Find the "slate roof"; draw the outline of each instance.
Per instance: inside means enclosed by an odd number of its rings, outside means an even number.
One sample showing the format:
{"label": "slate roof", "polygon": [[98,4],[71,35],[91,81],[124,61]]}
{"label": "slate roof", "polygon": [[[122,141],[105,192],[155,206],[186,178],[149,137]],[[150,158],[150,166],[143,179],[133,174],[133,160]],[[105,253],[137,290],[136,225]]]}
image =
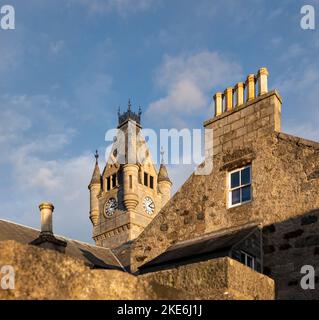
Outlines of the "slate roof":
{"label": "slate roof", "polygon": [[[70,239],[60,236],[55,235],[56,238],[67,242],[67,248],[66,246],[65,254],[84,261],[88,266],[96,268],[113,269],[121,270],[125,271],[125,270],[118,259],[112,251],[111,249],[96,246],[86,243]],[[13,240],[23,244],[28,244],[39,236],[39,230],[35,229],[8,221],[0,219],[0,241]]]}
{"label": "slate roof", "polygon": [[146,263],[139,268],[140,270],[182,262],[188,261],[194,259],[205,256],[209,256],[211,258],[216,258],[226,256],[228,256],[229,252],[235,245],[240,243],[255,231],[258,229],[258,225],[250,225],[243,229],[229,230],[218,231],[218,232],[208,234],[198,238],[177,243],[170,247],[165,252]]}

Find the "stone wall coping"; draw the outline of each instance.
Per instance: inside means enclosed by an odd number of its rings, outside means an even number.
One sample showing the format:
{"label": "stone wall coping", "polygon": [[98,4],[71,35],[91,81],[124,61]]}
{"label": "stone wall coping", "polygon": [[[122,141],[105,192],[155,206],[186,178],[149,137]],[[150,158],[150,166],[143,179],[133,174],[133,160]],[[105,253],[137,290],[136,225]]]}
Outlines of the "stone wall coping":
{"label": "stone wall coping", "polygon": [[241,105],[231,110],[223,112],[221,115],[217,116],[205,121],[204,123],[204,127],[213,123],[230,115],[240,111],[248,107],[261,101],[270,97],[271,96],[275,95],[282,105],[282,99],[278,91],[276,89],[257,97],[256,98]]}
{"label": "stone wall coping", "polygon": [[170,278],[172,282],[171,286],[178,289],[190,290],[196,293],[199,299],[216,299],[217,294],[220,293],[219,299],[226,300],[228,295],[235,295],[237,300],[248,299],[262,299],[271,300],[275,298],[275,291],[274,280],[269,277],[254,270],[229,257],[221,257],[204,261],[189,264],[169,269],[156,271],[137,276],[140,278],[151,280],[161,284],[167,283]]}
{"label": "stone wall coping", "polygon": [[315,149],[319,149],[319,142],[314,141],[306,139],[289,134],[281,132],[280,133],[276,133],[277,138],[283,140],[295,143],[295,144],[304,146],[309,147]]}

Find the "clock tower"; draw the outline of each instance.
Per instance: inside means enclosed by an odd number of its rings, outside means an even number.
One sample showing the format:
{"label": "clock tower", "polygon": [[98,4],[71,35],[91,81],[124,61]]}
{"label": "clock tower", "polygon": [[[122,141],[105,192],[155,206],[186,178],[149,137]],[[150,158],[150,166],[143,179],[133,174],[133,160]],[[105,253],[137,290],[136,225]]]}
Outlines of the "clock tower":
{"label": "clock tower", "polygon": [[96,162],[89,188],[90,192],[90,218],[93,225],[93,238],[96,245],[111,248],[116,248],[136,238],[153,219],[170,198],[172,184],[168,176],[166,167],[162,161],[159,172],[153,162],[146,142],[141,133],[141,109],[138,113],[132,112],[130,100],[127,111],[123,113],[118,112],[118,129],[109,157],[101,175],[98,163],[98,154],[96,153]]}

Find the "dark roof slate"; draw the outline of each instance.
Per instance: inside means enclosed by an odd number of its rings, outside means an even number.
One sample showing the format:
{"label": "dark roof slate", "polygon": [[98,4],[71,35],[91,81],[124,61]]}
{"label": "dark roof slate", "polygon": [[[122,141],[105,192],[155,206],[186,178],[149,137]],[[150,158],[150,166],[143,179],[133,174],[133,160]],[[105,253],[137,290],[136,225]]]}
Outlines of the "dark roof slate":
{"label": "dark roof slate", "polygon": [[234,246],[242,241],[258,228],[257,224],[239,230],[215,232],[195,239],[176,243],[160,255],[140,267],[141,270],[157,266],[161,266],[182,261],[185,261],[194,258],[207,255],[212,255],[215,257],[227,256],[229,252]]}
{"label": "dark roof slate", "polygon": [[[111,249],[96,246],[86,243],[78,241],[55,235],[56,238],[67,242],[65,254],[81,260],[91,267],[99,268],[112,269],[125,270]],[[23,244],[28,244],[39,236],[40,231],[26,226],[20,225],[9,221],[1,220],[0,218],[0,241],[13,240]]]}

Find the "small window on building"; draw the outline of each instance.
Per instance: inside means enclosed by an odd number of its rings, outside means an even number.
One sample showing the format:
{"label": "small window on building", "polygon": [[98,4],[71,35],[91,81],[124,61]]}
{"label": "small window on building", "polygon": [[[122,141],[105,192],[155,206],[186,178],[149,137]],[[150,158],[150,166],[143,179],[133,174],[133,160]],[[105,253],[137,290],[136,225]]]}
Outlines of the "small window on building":
{"label": "small window on building", "polygon": [[154,189],[154,177],[152,176],[150,176],[150,188],[153,189]]}
{"label": "small window on building", "polygon": [[111,187],[111,177],[107,177],[106,181],[107,183],[107,191],[110,191]]}
{"label": "small window on building", "polygon": [[129,188],[132,189],[133,187],[132,175],[129,175]]}
{"label": "small window on building", "polygon": [[243,251],[241,251],[241,262],[245,265],[255,270],[255,258],[247,253]]}
{"label": "small window on building", "polygon": [[234,171],[229,173],[229,207],[236,206],[248,202],[252,200],[251,179],[251,167],[250,165],[243,168]]}
{"label": "small window on building", "polygon": [[112,188],[115,188],[117,185],[117,181],[116,174],[113,174],[112,177]]}
{"label": "small window on building", "polygon": [[148,174],[144,172],[144,185],[147,186],[148,186]]}

